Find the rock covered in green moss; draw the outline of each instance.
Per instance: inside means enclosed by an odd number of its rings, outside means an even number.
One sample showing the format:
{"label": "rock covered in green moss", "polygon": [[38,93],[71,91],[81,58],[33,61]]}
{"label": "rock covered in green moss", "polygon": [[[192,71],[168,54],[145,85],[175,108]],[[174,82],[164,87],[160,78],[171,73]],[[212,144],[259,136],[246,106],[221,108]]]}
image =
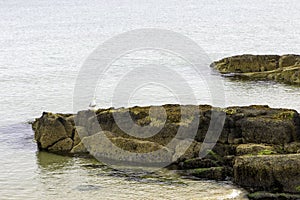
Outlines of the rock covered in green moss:
{"label": "rock covered in green moss", "polygon": [[289,143],[284,145],[284,149],[286,153],[300,153],[300,142],[291,142],[293,143]]}
{"label": "rock covered in green moss", "polygon": [[241,155],[259,155],[272,154],[276,154],[275,148],[273,146],[262,144],[255,144],[249,143],[251,144],[241,144],[237,146],[236,151],[236,155],[240,156]]}
{"label": "rock covered in green moss", "polygon": [[261,144],[259,143],[274,144],[282,144],[289,143],[293,141],[296,134],[295,129],[293,118],[285,119],[280,119],[272,118],[272,116],[258,116],[254,117],[250,117],[244,118],[238,121],[239,126],[241,127],[242,133],[243,143],[254,143]]}
{"label": "rock covered in green moss", "polygon": [[[186,150],[179,146],[173,147],[174,157],[186,151],[182,158],[189,159],[198,157],[198,155],[210,124],[212,110],[218,110],[226,113],[225,121],[222,132],[213,151],[222,156],[235,155],[237,145],[250,143],[257,144],[264,143],[270,145],[278,145],[286,149],[287,152],[292,152],[297,146],[288,145],[300,141],[300,121],[299,115],[296,111],[288,109],[273,109],[266,106],[257,106],[229,107],[224,109],[214,108],[210,106],[204,105],[197,107],[187,106],[186,113],[181,113],[181,106],[177,105],[165,105],[166,113],[165,124],[160,124],[163,120],[161,116],[156,114],[156,119],[149,118],[149,111],[150,107],[137,107],[129,108],[130,116],[134,123],[140,126],[148,126],[145,131],[159,128],[157,134],[143,139],[132,136],[118,126],[114,118],[117,115],[121,116],[125,113],[125,109],[100,109],[96,111],[87,110],[85,111],[80,111],[77,115],[45,113],[33,123],[33,128],[35,132],[35,138],[38,144],[40,150],[52,151],[59,152],[61,148],[65,153],[69,148],[60,146],[67,144],[73,148],[79,144],[82,138],[94,135],[102,131],[107,131],[115,138],[119,138],[116,142],[122,140],[129,143],[138,140],[152,142],[156,144],[164,146],[172,140],[177,140],[179,144],[183,139],[192,141],[190,147]],[[195,115],[198,111],[199,122],[197,132],[194,138],[190,135],[189,126],[192,126],[195,120]],[[78,146],[76,152],[82,149],[85,153],[85,149]],[[182,132],[181,136],[178,136],[179,127]],[[123,126],[129,126],[125,119]],[[127,127],[130,132],[136,130]],[[64,140],[68,142],[59,142]],[[66,140],[68,138],[72,140]]]}
{"label": "rock covered in green moss", "polygon": [[271,80],[293,84],[300,84],[300,56],[290,54],[281,56],[275,55],[251,55],[247,54],[243,55],[234,56],[222,59],[211,64],[211,68],[212,67],[216,69],[223,74],[231,74],[231,76],[254,79],[266,79]]}
{"label": "rock covered in green moss", "polygon": [[293,193],[299,193],[298,187],[300,186],[300,154],[288,154],[284,155],[270,155],[248,156],[240,156],[235,159],[234,170],[234,182],[243,187],[250,188],[256,191],[284,192]]}
{"label": "rock covered in green moss", "polygon": [[49,151],[52,152],[56,152],[69,153],[71,150],[73,146],[73,140],[70,138],[66,138],[57,142],[53,145],[48,148]]}
{"label": "rock covered in green moss", "polygon": [[[70,116],[69,115],[57,114],[48,113],[44,112],[41,118],[40,118],[33,123],[33,128],[35,132],[35,140],[37,141],[39,149],[47,149],[54,145],[59,146],[59,144],[55,144],[71,136],[69,132],[70,126],[65,119]],[[62,149],[66,149],[63,146]]]}
{"label": "rock covered in green moss", "polygon": [[[76,115],[45,113],[32,124],[39,150],[63,154],[91,154],[95,156],[110,158],[120,161],[149,161],[141,157],[142,153],[153,152],[160,149],[165,152],[161,159],[171,164],[167,168],[179,170],[186,174],[208,179],[222,180],[234,178],[237,184],[255,191],[260,190],[290,192],[299,193],[297,184],[288,173],[298,178],[297,172],[292,166],[298,166],[299,156],[291,156],[287,154],[300,152],[300,116],[295,110],[287,109],[276,109],[261,105],[221,108],[216,108],[206,105],[194,106],[164,105],[165,115],[159,111],[158,107],[150,108],[158,111],[157,115],[149,116],[150,107],[135,107],[127,109],[119,108],[100,109],[95,111],[89,110],[80,111]],[[226,114],[223,130],[213,149],[209,150],[204,158],[199,158],[199,153],[201,149],[211,121],[212,111],[216,111]],[[115,117],[126,118],[127,110],[134,124],[148,128],[144,131],[157,130],[157,134],[139,139],[137,129],[132,128],[128,121],[122,120],[117,123]],[[135,155],[129,158],[121,152],[112,152],[111,144]],[[173,140],[178,144],[190,143],[188,149],[182,145],[164,147]],[[198,116],[199,123],[196,127],[194,137],[190,133],[190,127],[193,127]],[[102,143],[103,137],[108,139],[109,143]],[[280,177],[279,174],[285,170],[285,177]],[[177,134],[179,129],[183,132],[181,136]],[[137,135],[128,134],[127,130]],[[284,166],[283,162],[292,163]],[[180,111],[183,106],[185,111]],[[120,124],[125,129],[119,128]],[[295,188],[289,190],[290,186]],[[289,63],[289,60],[282,63]]]}

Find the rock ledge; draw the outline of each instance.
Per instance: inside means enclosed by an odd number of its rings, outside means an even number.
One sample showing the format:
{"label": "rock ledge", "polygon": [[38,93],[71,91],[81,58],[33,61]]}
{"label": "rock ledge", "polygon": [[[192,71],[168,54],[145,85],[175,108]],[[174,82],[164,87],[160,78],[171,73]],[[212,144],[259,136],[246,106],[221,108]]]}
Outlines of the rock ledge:
{"label": "rock ledge", "polygon": [[293,84],[300,85],[300,56],[291,54],[279,56],[277,55],[254,55],[246,54],[242,55],[234,56],[222,59],[211,64],[211,68],[212,67],[216,69],[223,74],[227,74],[227,76],[236,77],[247,79],[261,79],[270,80],[287,83],[288,84]]}

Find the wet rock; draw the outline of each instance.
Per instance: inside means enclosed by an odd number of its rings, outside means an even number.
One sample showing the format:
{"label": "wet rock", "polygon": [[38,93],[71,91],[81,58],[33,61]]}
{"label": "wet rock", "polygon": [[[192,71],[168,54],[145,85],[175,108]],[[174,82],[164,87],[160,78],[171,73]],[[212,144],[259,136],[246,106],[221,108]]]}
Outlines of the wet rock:
{"label": "wet rock", "polygon": [[238,156],[241,155],[252,155],[269,154],[274,154],[276,153],[274,147],[272,146],[260,144],[240,144],[242,145],[238,145],[236,149],[236,153]]}
{"label": "wet rock", "polygon": [[67,117],[59,116],[57,119],[63,126],[65,130],[67,137],[71,138],[73,133],[74,126],[73,119],[72,117]]}
{"label": "wet rock", "polygon": [[220,72],[225,73],[231,72],[234,73],[257,72],[264,71],[273,70],[278,68],[278,61],[280,57],[281,56],[273,55],[267,55],[263,56],[257,55],[250,55],[246,54],[248,55],[241,55],[225,58],[220,60],[213,63],[212,66],[213,67],[219,70]]}
{"label": "wet rock", "polygon": [[296,194],[282,193],[271,193],[263,191],[259,192],[252,193],[248,195],[249,199],[258,200],[298,200],[300,199],[300,195]]}
{"label": "wet rock", "polygon": [[[154,135],[145,139],[137,138],[119,128],[114,119],[113,114],[118,112],[125,113],[124,109],[102,109],[95,111],[80,111],[76,116],[59,114],[45,113],[33,123],[33,128],[35,132],[35,138],[38,144],[41,149],[46,149],[58,141],[67,138],[71,138],[74,142],[74,147],[80,143],[80,138],[96,134],[99,129],[110,133],[111,137],[117,138],[120,137],[118,144],[134,141],[136,139],[151,142],[164,146],[175,140],[187,142],[191,144],[184,154],[183,146],[179,146],[169,147],[175,152],[174,157],[175,159],[183,153],[183,158],[188,159],[198,156],[202,142],[208,134],[208,128],[210,125],[212,109],[220,110],[226,113],[226,117],[223,130],[213,150],[221,156],[235,155],[235,145],[244,143],[287,144],[294,141],[298,141],[300,137],[299,124],[299,116],[296,111],[285,109],[272,109],[267,106],[255,106],[231,107],[224,109],[213,108],[207,105],[197,106],[198,111],[192,111],[195,107],[186,107],[185,113],[181,113],[179,105],[164,105],[167,115],[167,119],[163,127]],[[129,109],[134,121],[133,122],[143,126],[149,126],[149,128],[144,130],[149,131],[153,125],[157,127],[152,121],[159,121],[162,117],[159,115],[154,119],[149,118],[149,107],[135,107]],[[196,118],[197,113],[199,121],[196,135],[194,137],[189,133],[194,132],[192,128]],[[125,149],[127,145],[123,145]]]}
{"label": "wet rock", "polygon": [[89,136],[89,135],[85,127],[81,126],[75,126],[74,131],[73,142],[74,140],[74,146],[75,146],[81,142],[81,138],[88,136]]}
{"label": "wet rock", "polygon": [[179,160],[177,159],[183,160],[195,158],[199,157],[199,153],[201,148],[201,143],[189,139],[185,140],[182,140],[174,139],[174,145],[172,148],[170,145],[170,147],[173,151],[174,149],[173,160]]}
{"label": "wet rock", "polygon": [[287,144],[284,146],[284,150],[288,153],[300,153],[300,142],[293,142],[288,144]]}
{"label": "wet rock", "polygon": [[69,153],[73,146],[73,140],[70,138],[66,138],[57,142],[53,145],[48,148],[49,153],[50,152],[59,153]]}
{"label": "wet rock", "polygon": [[291,154],[287,155],[274,155],[252,156],[241,156],[236,158],[234,166],[234,182],[243,187],[250,188],[255,191],[285,192],[295,193],[299,193],[300,179],[300,154]]}
{"label": "wet rock", "polygon": [[[82,138],[82,142],[90,154],[94,155],[95,157],[119,161],[122,162],[129,162],[145,164],[150,163],[168,162],[172,162],[172,156],[174,152],[158,144],[153,142],[134,139],[124,138],[118,137],[108,138],[106,132],[102,132],[90,136]],[[145,153],[149,153],[152,152],[151,156],[146,156]]]}
{"label": "wet rock", "polygon": [[48,147],[61,140],[68,137],[66,130],[64,126],[61,122],[62,117],[57,114],[47,113],[43,113],[42,117],[38,119],[35,121],[33,126],[35,133],[35,139],[38,143],[38,147],[41,149],[47,149]]}
{"label": "wet rock", "polygon": [[183,172],[186,175],[190,176],[194,176],[198,178],[205,179],[213,180],[217,180],[221,181],[226,179],[228,175],[229,173],[230,175],[230,169],[223,167],[212,167],[208,168],[200,168],[187,170]]}
{"label": "wet rock", "polygon": [[75,146],[71,149],[70,153],[75,154],[84,154],[88,153],[88,151],[85,146],[81,141],[80,143],[76,144],[78,145],[73,145]]}
{"label": "wet rock", "polygon": [[300,57],[299,55],[287,54],[289,55],[284,55],[280,57],[279,62],[279,67],[282,68],[292,66],[299,64],[300,64]]}
{"label": "wet rock", "polygon": [[137,153],[146,153],[156,151],[164,147],[154,142],[140,140],[134,139],[125,138],[119,137],[115,137],[117,138],[111,138],[110,141],[118,147],[126,151]]}
{"label": "wet rock", "polygon": [[189,169],[202,168],[219,167],[220,165],[221,164],[217,161],[211,159],[205,158],[196,158],[192,159],[189,159],[184,161],[179,164],[180,168],[181,169],[185,169],[183,170]]}
{"label": "wet rock", "polygon": [[211,66],[219,71],[224,74],[231,74],[231,77],[237,77],[251,79],[267,79],[290,84],[300,84],[300,55],[285,55],[281,56],[275,55],[240,55],[222,59],[211,64]]}
{"label": "wet rock", "polygon": [[284,144],[293,141],[293,137],[296,133],[295,132],[295,127],[292,118],[281,118],[283,119],[277,118],[275,119],[270,116],[266,116],[264,117],[250,117],[242,119],[237,122],[241,128],[242,132],[243,143],[256,143],[261,144],[259,143],[274,144]]}
{"label": "wet rock", "polygon": [[[111,160],[127,164],[133,164],[137,162],[144,164],[164,163],[169,164],[168,168],[185,171],[187,175],[191,175],[207,179],[223,180],[229,177],[234,178],[236,183],[252,191],[258,191],[265,190],[270,192],[299,193],[299,169],[299,154],[289,154],[299,152],[300,132],[300,116],[295,110],[271,108],[265,105],[258,105],[222,108],[214,108],[208,105],[192,106],[164,105],[165,115],[159,112],[161,108],[156,107],[151,108],[158,114],[150,117],[150,107],[135,107],[127,109],[122,108],[116,109],[112,108],[106,109],[80,111],[76,115],[45,113],[32,124],[38,146],[40,150],[63,154],[90,154],[104,161]],[[213,113],[226,114],[223,128],[219,138],[215,138],[216,129],[209,130]],[[129,113],[129,118],[134,124],[146,128],[141,132],[128,123],[128,119],[116,122],[114,116],[125,116],[126,109]],[[139,133],[150,133],[154,131],[157,134],[144,138],[140,138]],[[289,65],[293,61],[283,60],[278,65]],[[222,122],[218,121],[211,123],[222,127]],[[262,62],[273,63],[271,57]],[[145,155],[156,152],[149,157]],[[199,158],[199,153],[204,156]],[[124,129],[120,128],[120,123]],[[293,59],[288,57],[284,59]]]}

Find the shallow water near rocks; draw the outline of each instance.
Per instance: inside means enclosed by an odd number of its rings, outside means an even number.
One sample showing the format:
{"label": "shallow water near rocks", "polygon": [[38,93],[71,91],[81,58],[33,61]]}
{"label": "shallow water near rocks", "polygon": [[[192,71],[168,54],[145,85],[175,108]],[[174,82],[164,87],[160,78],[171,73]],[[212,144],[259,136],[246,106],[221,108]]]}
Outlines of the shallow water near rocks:
{"label": "shallow water near rocks", "polygon": [[[143,1],[82,1],[56,0],[50,1],[30,0],[26,1],[13,0],[0,2],[0,86],[1,90],[0,97],[0,199],[113,199],[230,199],[234,198],[243,199],[244,191],[230,183],[184,179],[168,171],[161,171],[153,174],[152,170],[120,168],[116,170],[101,164],[93,159],[64,157],[37,151],[31,128],[26,122],[40,116],[43,111],[62,112],[72,112],[73,94],[77,75],[83,62],[98,45],[115,35],[138,28],[156,27],[175,31],[189,37],[200,45],[212,61],[228,56],[247,53],[258,54],[280,54],[293,53],[300,54],[300,17],[298,0],[290,0],[288,4],[285,0],[270,1],[250,0],[241,1],[231,0],[222,2],[218,0],[206,1],[193,0],[185,1]],[[231,80],[212,71],[204,75],[213,80],[223,81],[225,94],[224,105],[236,105],[266,104],[272,107],[282,107],[300,110],[300,88],[272,82]],[[205,83],[189,71],[189,65],[167,54],[148,51],[125,56],[114,63],[104,78],[105,84],[98,86],[97,103],[100,107],[110,107],[113,88],[123,74],[137,66],[156,63],[170,66],[185,77],[195,92],[198,104],[211,104],[208,91]],[[136,91],[126,106],[143,105],[159,105],[169,103],[179,103],[169,90],[155,86],[142,88]]]}
{"label": "shallow water near rocks", "polygon": [[1,187],[0,191],[2,199],[54,199],[72,199],[75,197],[78,199],[145,199],[230,199],[234,197],[238,199],[244,199],[245,192],[239,188],[235,187],[229,182],[220,182],[185,179],[179,176],[174,172],[168,170],[149,168],[132,168],[123,166],[114,167],[105,165],[92,158],[79,158],[62,156],[44,152],[36,152],[36,146],[32,137],[32,131],[29,124],[18,124],[8,127],[2,127],[0,130],[1,135],[3,135],[0,149],[6,156],[6,163],[3,162],[0,175]]}

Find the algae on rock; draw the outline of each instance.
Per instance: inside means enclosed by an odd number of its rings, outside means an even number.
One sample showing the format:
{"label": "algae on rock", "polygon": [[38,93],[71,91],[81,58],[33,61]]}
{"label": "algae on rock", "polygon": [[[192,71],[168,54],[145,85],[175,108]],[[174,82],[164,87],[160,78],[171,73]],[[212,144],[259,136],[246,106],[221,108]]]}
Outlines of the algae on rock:
{"label": "algae on rock", "polygon": [[251,55],[247,54],[243,55],[234,56],[222,59],[211,64],[211,67],[218,70],[221,74],[230,74],[231,76],[249,79],[264,79],[282,82],[289,84],[300,84],[300,56],[290,54],[281,56],[275,55]]}

